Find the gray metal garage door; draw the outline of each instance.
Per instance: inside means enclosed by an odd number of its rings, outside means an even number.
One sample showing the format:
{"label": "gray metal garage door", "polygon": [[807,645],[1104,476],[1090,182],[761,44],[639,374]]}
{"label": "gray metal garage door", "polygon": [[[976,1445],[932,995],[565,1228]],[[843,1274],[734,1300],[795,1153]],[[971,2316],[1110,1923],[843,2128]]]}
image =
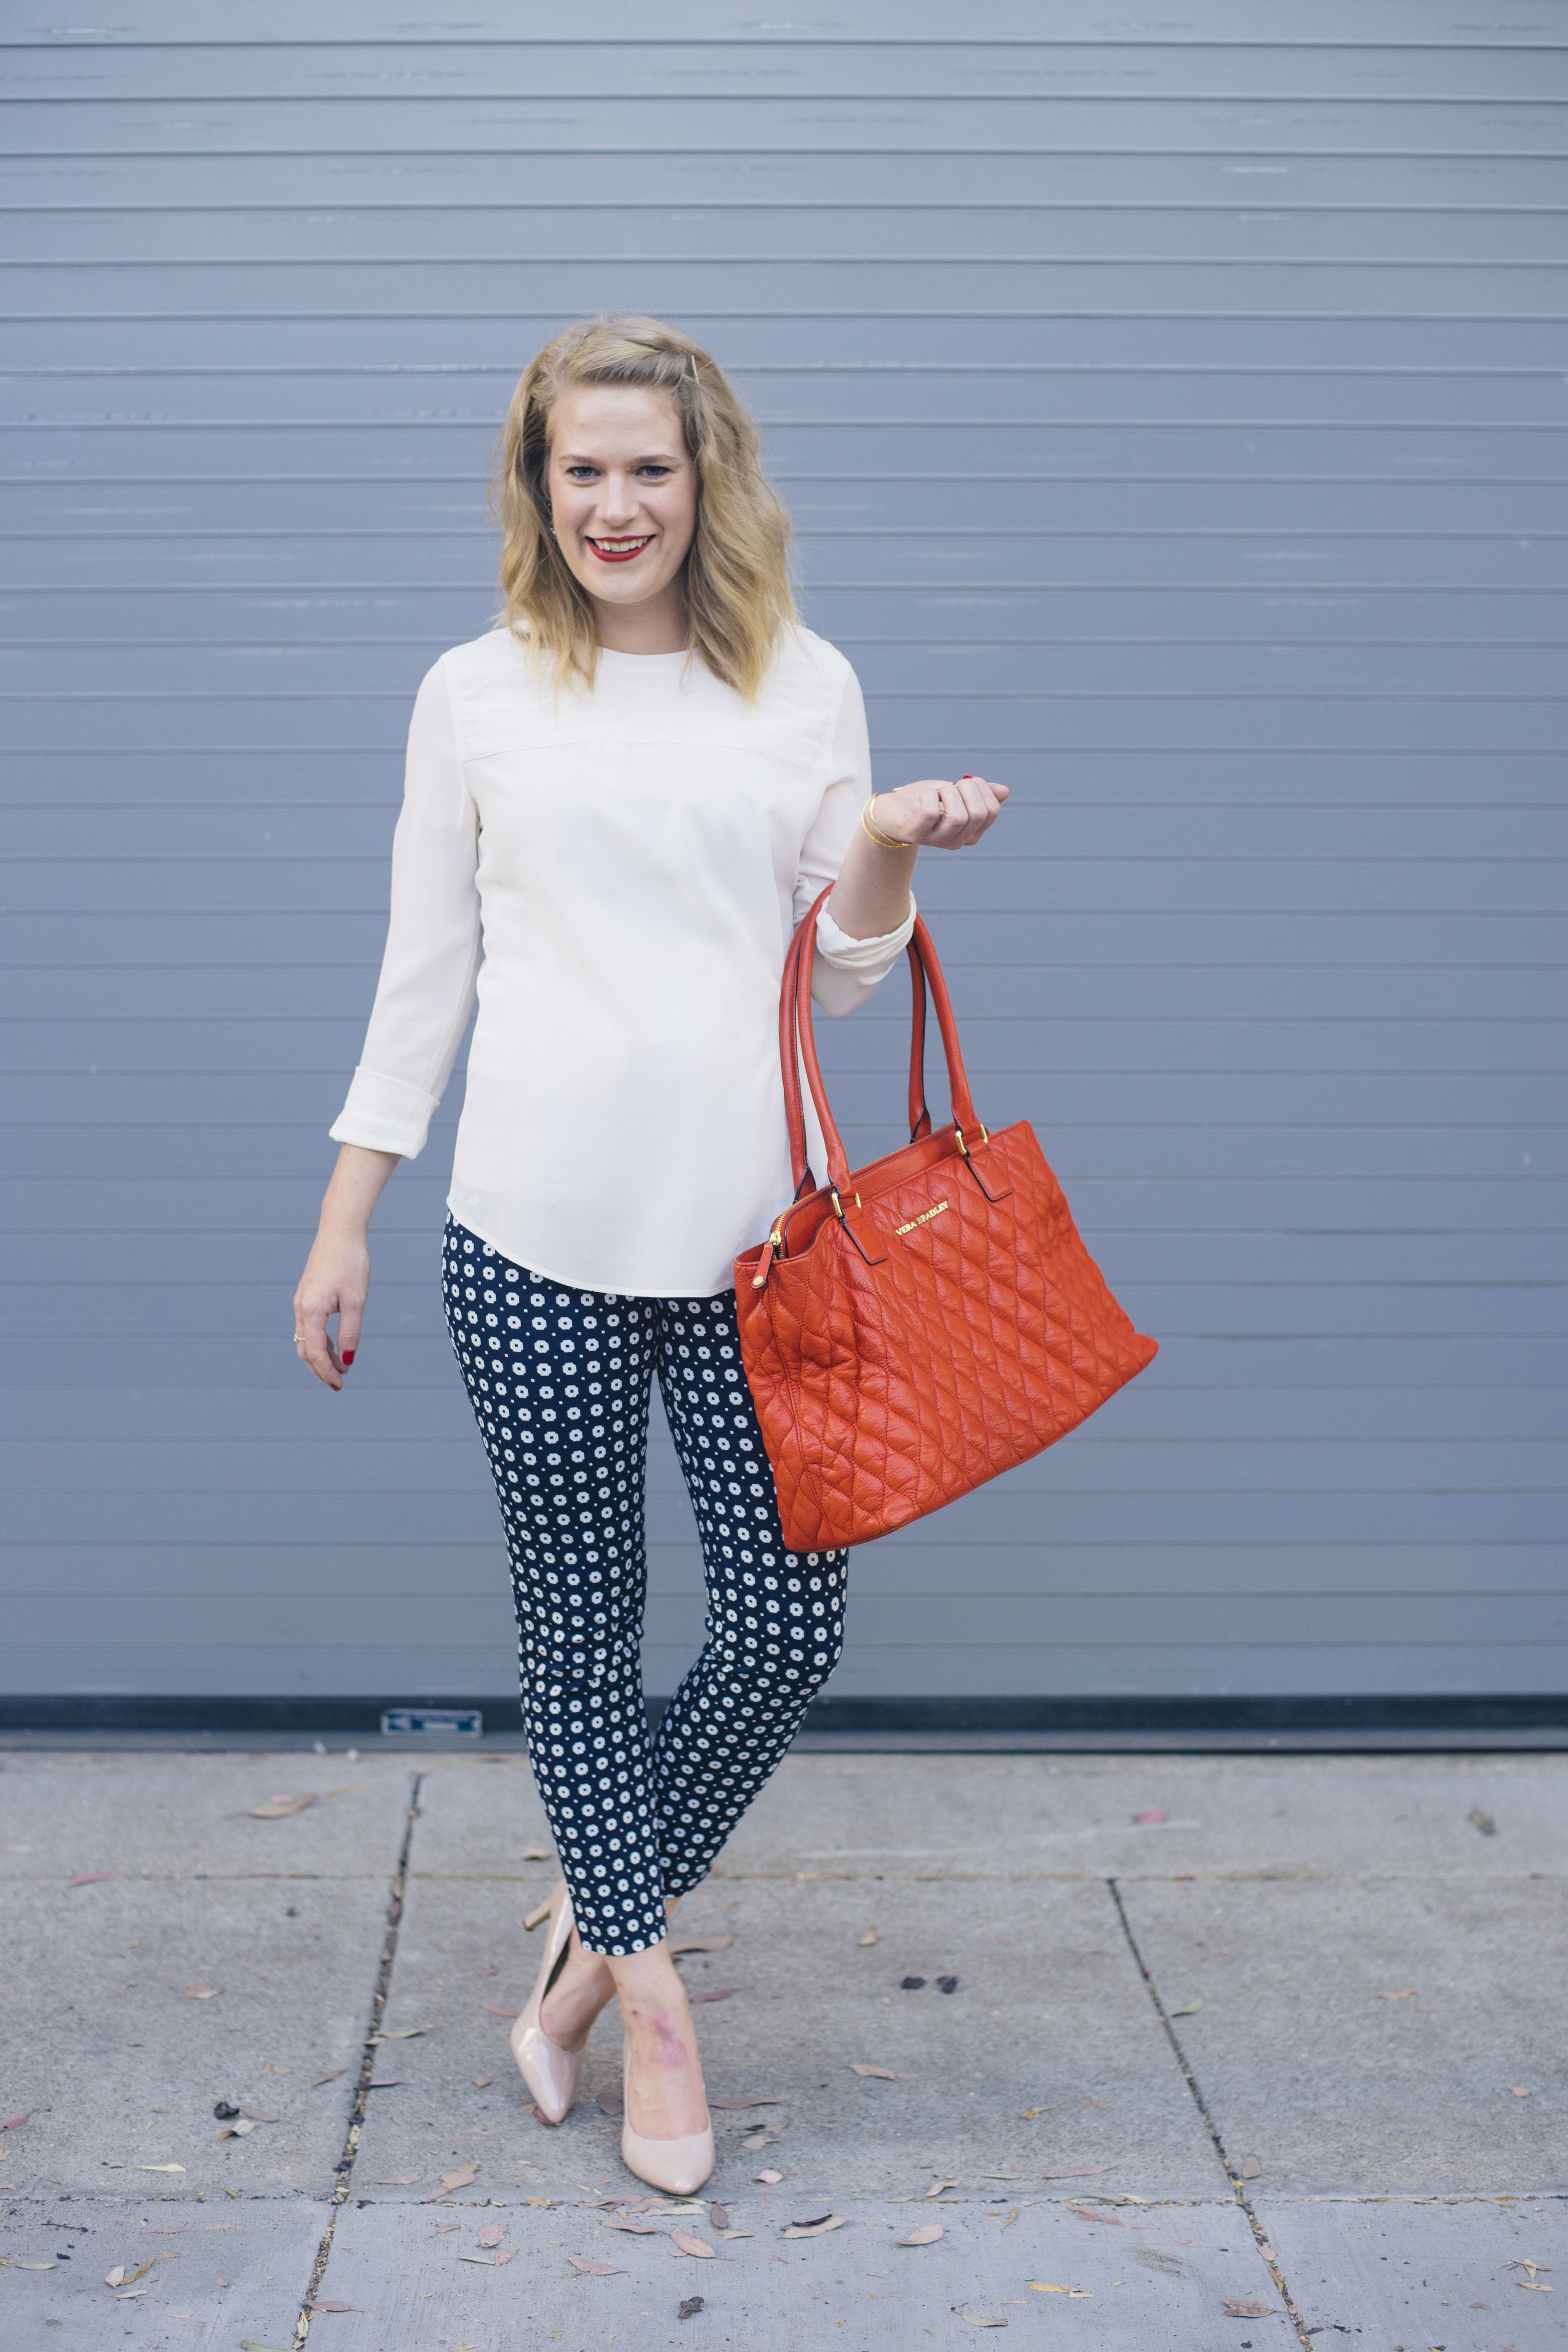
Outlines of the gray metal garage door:
{"label": "gray metal garage door", "polygon": [[[1178,24],[1119,29],[1082,5],[984,0],[960,14],[924,0],[850,0],[827,24],[766,23],[715,0],[597,5],[568,38],[555,12],[485,1],[407,25],[372,0],[281,0],[263,12],[129,0],[110,29],[7,34],[5,785],[10,800],[6,1633],[12,1693],[493,1695],[511,1688],[511,1643],[495,1514],[439,1327],[433,1268],[454,1113],[384,1204],[370,1337],[343,1399],[299,1374],[288,1307],[376,971],[405,714],[432,656],[488,623],[494,551],[481,501],[496,424],[519,366],[562,319],[602,307],[655,310],[711,341],[753,401],[798,527],[809,616],[860,668],[885,780],[977,766],[1016,787],[994,852],[927,863],[920,891],[950,963],[987,1113],[1034,1118],[1096,1253],[1162,1357],[1076,1439],[936,1521],[860,1556],[840,1695],[1528,1693],[1564,1688],[1561,1465],[1560,775],[1564,24],[1457,24],[1422,0],[1198,0]],[[700,1623],[696,1554],[668,1450],[658,1458],[649,1685],[670,1688]],[[882,1149],[897,1122],[901,986],[831,1041],[856,1146]]]}

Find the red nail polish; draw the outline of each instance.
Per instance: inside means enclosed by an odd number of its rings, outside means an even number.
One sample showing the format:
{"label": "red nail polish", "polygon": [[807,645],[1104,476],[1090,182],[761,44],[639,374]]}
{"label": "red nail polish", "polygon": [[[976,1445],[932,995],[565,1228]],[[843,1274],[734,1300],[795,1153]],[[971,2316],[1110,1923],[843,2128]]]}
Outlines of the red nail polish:
{"label": "red nail polish", "polygon": [[343,1350],[342,1356],[342,1361],[345,1366],[352,1365],[356,1350]]}

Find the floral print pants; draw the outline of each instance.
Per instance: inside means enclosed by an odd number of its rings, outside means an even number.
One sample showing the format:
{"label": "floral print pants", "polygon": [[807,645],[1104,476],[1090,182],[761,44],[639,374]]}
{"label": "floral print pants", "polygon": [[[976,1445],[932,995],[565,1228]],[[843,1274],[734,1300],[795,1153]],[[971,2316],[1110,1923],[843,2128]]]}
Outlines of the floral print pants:
{"label": "floral print pants", "polygon": [[[519,1629],[522,1712],[531,1760],[585,1949],[622,1957],[665,1937],[664,1899],[698,1885],[743,1811],[773,1771],[841,1652],[847,1553],[789,1551],[740,1352],[733,1293],[685,1300],[596,1294],[533,1274],[448,1218],[442,1270],[448,1326],[494,1477],[510,1551]],[[639,1663],[646,1579],[644,1501],[650,1385],[656,1372],[701,1538],[708,1597],[704,1645],[650,1738]]]}

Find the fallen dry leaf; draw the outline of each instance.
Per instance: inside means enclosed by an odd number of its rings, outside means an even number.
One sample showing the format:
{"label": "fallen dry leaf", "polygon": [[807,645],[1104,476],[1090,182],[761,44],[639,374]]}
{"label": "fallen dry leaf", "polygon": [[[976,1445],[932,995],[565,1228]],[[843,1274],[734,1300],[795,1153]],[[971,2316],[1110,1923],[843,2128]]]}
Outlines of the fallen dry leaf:
{"label": "fallen dry leaf", "polygon": [[726,2228],[720,2233],[726,2242],[750,2238],[753,2233],[747,2231],[735,2228]]}
{"label": "fallen dry leaf", "polygon": [[0,2130],[11,2130],[23,2127],[28,2119],[26,2114],[21,2114],[0,2122]]}
{"label": "fallen dry leaf", "polygon": [[339,2068],[313,2076],[310,2081],[310,2087],[317,2087],[338,2078],[348,2070],[344,2068]]}
{"label": "fallen dry leaf", "polygon": [[718,1953],[729,1948],[735,1940],[733,1933],[722,1933],[706,1937],[688,1938],[673,1942],[669,1947],[672,1957],[685,1953]]}
{"label": "fallen dry leaf", "polygon": [[624,2093],[619,2085],[605,2085],[596,2095],[595,2103],[603,2114],[611,2118],[619,2118],[624,2113]]}
{"label": "fallen dry leaf", "polygon": [[374,2185],[401,2186],[417,2184],[423,2176],[416,2172],[413,2174],[386,2177],[374,2182]]}
{"label": "fallen dry leaf", "polygon": [[1372,1997],[1384,2000],[1397,2000],[1415,1997],[1417,1989],[1408,1988],[1398,1990],[1374,1993]]}
{"label": "fallen dry leaf", "polygon": [[1201,1996],[1190,1996],[1184,2003],[1171,2007],[1167,2012],[1172,2019],[1196,2014],[1205,2006]]}
{"label": "fallen dry leaf", "polygon": [[117,2264],[105,2275],[104,2284],[111,2287],[118,2287],[123,2284],[126,2276],[124,2264]]}
{"label": "fallen dry leaf", "polygon": [[849,2070],[863,2078],[872,2078],[894,2081],[918,2079],[914,2074],[900,2074],[880,2065],[851,2062]]}
{"label": "fallen dry leaf", "polygon": [[1158,1807],[1133,1813],[1132,1820],[1135,1825],[1145,1826],[1154,1826],[1163,1824],[1166,1819],[1165,1811]]}
{"label": "fallen dry leaf", "polygon": [[941,2196],[948,2189],[961,2185],[957,2180],[944,2179],[933,2181],[931,2185],[923,2194],[923,2202]]}
{"label": "fallen dry leaf", "polygon": [[471,2162],[463,2167],[441,2175],[439,2187],[430,2192],[426,2201],[433,2201],[468,2185],[478,2177],[479,2166],[477,2162]]}
{"label": "fallen dry leaf", "polygon": [[879,1929],[874,1926],[868,1926],[858,1940],[860,1947],[865,1948],[875,1946],[879,1940]]}
{"label": "fallen dry leaf", "polygon": [[656,2224],[649,2222],[605,2216],[603,2222],[604,2227],[634,2234],[659,2234]]}
{"label": "fallen dry leaf", "polygon": [[689,1995],[689,2003],[692,2005],[721,2001],[731,1998],[738,1989],[733,1988],[698,1992]]}
{"label": "fallen dry leaf", "polygon": [[1061,2168],[1046,2172],[1043,2177],[1047,2179],[1056,2179],[1095,2176],[1118,2168],[1112,2164],[1105,2164]]}
{"label": "fallen dry leaf", "polygon": [[721,2110],[742,2110],[765,2105],[777,2105],[782,2103],[777,2095],[756,2095],[708,2101],[710,2108]]}
{"label": "fallen dry leaf", "polygon": [[831,2214],[820,2220],[806,2223],[793,2223],[781,2233],[786,2239],[813,2237],[829,2232],[846,2225],[847,2217]]}
{"label": "fallen dry leaf", "polygon": [[978,2327],[1005,2327],[1008,2324],[1005,2319],[997,2318],[969,2312],[962,2312],[957,2315],[966,2323]]}
{"label": "fallen dry leaf", "polygon": [[896,2242],[900,2247],[918,2247],[935,2242],[944,2235],[943,2225],[931,2222],[918,2227]]}
{"label": "fallen dry leaf", "polygon": [[91,1884],[121,1879],[124,1874],[115,1872],[89,1872],[80,1874],[67,1882],[68,1889]]}
{"label": "fallen dry leaf", "polygon": [[183,1989],[183,1997],[204,2000],[218,1996],[220,1989],[215,1986],[199,1983],[193,1983]]}
{"label": "fallen dry leaf", "polygon": [[548,1899],[526,1915],[523,1923],[525,1932],[532,1932],[549,1917],[552,1909]]}
{"label": "fallen dry leaf", "polygon": [[1521,2086],[1510,2086],[1510,2095],[1520,2098],[1529,2097],[1531,2094],[1528,2087]]}
{"label": "fallen dry leaf", "polygon": [[1070,2205],[1068,2210],[1082,2221],[1096,2222],[1125,2229],[1128,2225],[1113,2216],[1092,2210]]}
{"label": "fallen dry leaf", "polygon": [[1258,2318],[1274,2315],[1276,2307],[1258,2301],[1247,2299],[1227,2299],[1223,2305],[1224,2315],[1244,2318]]}
{"label": "fallen dry leaf", "polygon": [[354,2308],[344,2302],[339,2301],[323,2301],[313,2299],[307,2299],[303,2307],[312,2311],[325,2313],[347,2313]]}
{"label": "fallen dry leaf", "polygon": [[297,1814],[314,1803],[317,1800],[315,1792],[306,1792],[297,1795],[271,1799],[247,1810],[251,1817],[265,1819],[279,1819]]}
{"label": "fallen dry leaf", "polygon": [[374,2042],[405,2040],[426,2036],[433,2030],[423,2028],[403,2028],[399,2029],[381,2029],[370,2038]]}
{"label": "fallen dry leaf", "polygon": [[488,2002],[480,2003],[481,2009],[488,2013],[513,2021],[520,2013],[508,2008]]}
{"label": "fallen dry leaf", "polygon": [[594,2262],[585,2258],[568,2255],[568,2261],[579,2273],[600,2277],[623,2274],[615,2266],[605,2263]]}
{"label": "fallen dry leaf", "polygon": [[224,2127],[217,2137],[220,2141],[235,2137],[243,2137],[252,2134],[256,2126],[254,2119],[243,2116]]}
{"label": "fallen dry leaf", "polygon": [[1064,2285],[1047,2283],[1028,2282],[1029,2287],[1034,2291],[1064,2294],[1075,2299],[1092,2299],[1092,2291],[1079,2290]]}
{"label": "fallen dry leaf", "polygon": [[673,2242],[682,2254],[702,2258],[715,2258],[714,2249],[704,2242],[679,2229],[674,2229],[670,2233]]}
{"label": "fallen dry leaf", "polygon": [[506,2224],[498,2221],[488,2225],[478,2234],[477,2242],[480,2247],[492,2248],[500,2244],[506,2235]]}
{"label": "fallen dry leaf", "polygon": [[0,2256],[0,2264],[35,2271],[51,2271],[58,2266],[54,2259],[36,2261],[25,2260],[18,2258]]}
{"label": "fallen dry leaf", "polygon": [[1258,2179],[1264,2168],[1260,2158],[1255,2152],[1244,2155],[1240,2168],[1240,2177],[1247,2179]]}
{"label": "fallen dry leaf", "polygon": [[486,2074],[472,2078],[473,2086],[479,2088],[490,2086],[494,2077]]}
{"label": "fallen dry leaf", "polygon": [[1496,1822],[1493,1817],[1478,1805],[1470,1809],[1468,1819],[1482,1835],[1492,1836],[1496,1834]]}
{"label": "fallen dry leaf", "polygon": [[710,2205],[709,2217],[710,2224],[717,2231],[725,2232],[730,2229],[730,2216],[725,2207],[716,2201]]}
{"label": "fallen dry leaf", "polygon": [[782,2181],[784,2176],[776,2170],[763,2170],[755,2178],[758,2182],[770,2185],[775,2185]]}
{"label": "fallen dry leaf", "polygon": [[172,2163],[134,2163],[123,2168],[143,2172],[168,2174],[184,2174],[185,2168],[182,2164]]}
{"label": "fallen dry leaf", "polygon": [[679,2307],[678,2317],[683,2320],[695,2316],[704,2309],[704,2299],[700,2296],[692,2296],[683,2300]]}

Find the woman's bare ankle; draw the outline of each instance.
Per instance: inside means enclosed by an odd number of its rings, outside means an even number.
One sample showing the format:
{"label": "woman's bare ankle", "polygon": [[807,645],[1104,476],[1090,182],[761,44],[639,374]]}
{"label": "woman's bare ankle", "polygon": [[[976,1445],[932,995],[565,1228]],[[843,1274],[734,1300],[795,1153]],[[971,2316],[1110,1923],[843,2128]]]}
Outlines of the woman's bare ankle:
{"label": "woman's bare ankle", "polygon": [[615,1986],[606,1960],[600,1955],[584,1952],[574,1935],[566,1964],[542,2005],[540,2018],[541,2028],[558,2047],[574,2053],[584,2045],[595,2020],[615,1996]]}

